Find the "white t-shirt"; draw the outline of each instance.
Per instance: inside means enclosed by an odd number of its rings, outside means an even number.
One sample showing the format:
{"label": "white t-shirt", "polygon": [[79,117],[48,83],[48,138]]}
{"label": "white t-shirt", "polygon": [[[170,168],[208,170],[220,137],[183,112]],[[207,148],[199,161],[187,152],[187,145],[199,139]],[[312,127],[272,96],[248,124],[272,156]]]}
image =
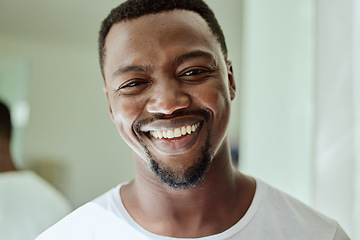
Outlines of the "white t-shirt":
{"label": "white t-shirt", "polygon": [[[256,240],[272,239],[281,240],[297,239],[306,240],[312,239],[317,240],[345,240],[349,239],[340,226],[334,221],[311,209],[300,202],[259,180],[256,180],[257,184],[255,195],[250,207],[242,219],[229,229],[219,234],[195,239],[202,240],[219,240],[228,239],[233,240],[237,239]],[[109,240],[121,239],[132,240],[162,240],[181,239],[156,235],[144,229],[132,219],[122,203],[119,193],[119,189],[124,184],[120,184],[103,195],[79,208],[39,236],[36,240],[58,240],[62,239],[71,240],[86,239]]]}
{"label": "white t-shirt", "polygon": [[0,240],[33,240],[42,232],[71,212],[72,208],[68,202],[59,192],[37,175],[30,171],[14,171],[10,172],[5,172],[0,174]]}

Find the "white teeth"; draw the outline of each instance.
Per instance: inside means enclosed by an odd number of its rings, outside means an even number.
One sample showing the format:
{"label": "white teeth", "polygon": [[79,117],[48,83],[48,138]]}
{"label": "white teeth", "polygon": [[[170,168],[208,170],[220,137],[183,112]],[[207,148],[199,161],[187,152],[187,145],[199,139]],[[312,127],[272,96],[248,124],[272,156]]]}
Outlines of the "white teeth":
{"label": "white teeth", "polygon": [[162,131],[156,131],[158,136],[158,138],[162,139],[163,138],[163,134]]}
{"label": "white teeth", "polygon": [[181,129],[181,134],[184,135],[186,134],[186,127],[184,125]]}
{"label": "white teeth", "polygon": [[180,128],[176,128],[174,131],[174,136],[176,137],[180,137],[182,135],[181,132]]}
{"label": "white teeth", "polygon": [[153,137],[158,138],[158,135],[156,131],[153,131],[152,134]]}
{"label": "white teeth", "polygon": [[168,130],[167,133],[167,138],[174,138],[174,131],[172,130]]}
{"label": "white teeth", "polygon": [[191,126],[187,126],[186,129],[187,133],[190,134],[191,134]]}
{"label": "white teeth", "polygon": [[183,135],[190,134],[196,130],[200,125],[200,123],[196,123],[196,124],[189,126],[183,126],[180,128],[170,129],[168,130],[150,131],[150,135],[154,138],[160,139],[165,138],[166,138],[170,139],[175,137],[179,137]]}

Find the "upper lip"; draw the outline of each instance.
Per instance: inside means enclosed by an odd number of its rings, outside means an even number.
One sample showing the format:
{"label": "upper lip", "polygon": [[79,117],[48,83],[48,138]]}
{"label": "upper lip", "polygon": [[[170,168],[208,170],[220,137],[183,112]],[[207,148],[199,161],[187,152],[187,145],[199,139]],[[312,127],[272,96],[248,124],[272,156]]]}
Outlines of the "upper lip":
{"label": "upper lip", "polygon": [[181,128],[183,126],[193,125],[204,120],[199,117],[200,116],[181,116],[183,117],[178,117],[170,119],[159,119],[149,123],[140,127],[140,130],[143,132],[156,131],[173,129],[177,128]]}

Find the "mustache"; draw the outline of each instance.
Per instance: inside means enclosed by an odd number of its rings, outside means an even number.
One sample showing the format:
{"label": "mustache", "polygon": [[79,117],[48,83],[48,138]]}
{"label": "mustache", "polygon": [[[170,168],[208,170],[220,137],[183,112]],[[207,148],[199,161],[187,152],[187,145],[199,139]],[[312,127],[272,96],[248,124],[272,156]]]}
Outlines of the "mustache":
{"label": "mustache", "polygon": [[210,114],[208,111],[204,110],[188,110],[180,109],[175,111],[171,114],[166,114],[158,113],[154,114],[150,117],[143,119],[137,120],[134,124],[134,128],[136,132],[140,133],[141,131],[141,127],[152,122],[159,120],[165,120],[174,118],[179,117],[190,115],[200,116],[201,117],[206,121],[210,118]]}

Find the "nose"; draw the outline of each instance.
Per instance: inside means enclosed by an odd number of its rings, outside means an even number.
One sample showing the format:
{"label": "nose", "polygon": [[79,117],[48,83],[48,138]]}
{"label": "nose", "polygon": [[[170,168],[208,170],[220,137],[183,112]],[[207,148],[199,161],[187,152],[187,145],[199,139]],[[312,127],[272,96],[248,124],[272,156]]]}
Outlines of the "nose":
{"label": "nose", "polygon": [[181,85],[178,81],[174,79],[175,80],[171,80],[157,84],[153,91],[151,91],[152,97],[148,101],[146,106],[146,110],[150,113],[172,114],[174,111],[185,108],[189,106],[191,102],[191,98],[189,94],[185,92]]}

